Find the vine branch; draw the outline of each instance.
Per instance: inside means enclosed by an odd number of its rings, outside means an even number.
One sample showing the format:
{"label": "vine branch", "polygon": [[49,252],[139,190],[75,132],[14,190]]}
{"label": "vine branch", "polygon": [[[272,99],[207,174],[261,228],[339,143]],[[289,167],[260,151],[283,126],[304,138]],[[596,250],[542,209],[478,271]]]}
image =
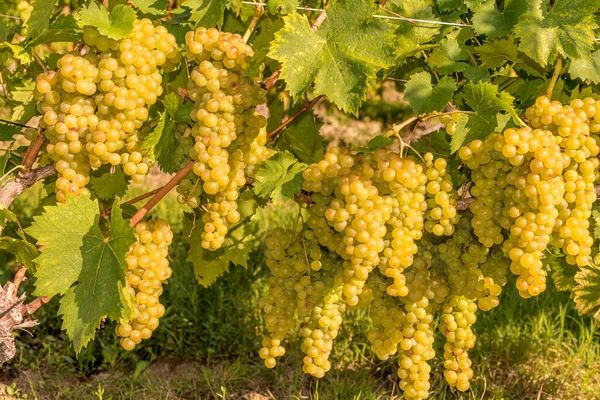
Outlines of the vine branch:
{"label": "vine branch", "polygon": [[41,131],[36,140],[31,143],[26,152],[24,156],[22,161],[22,165],[28,169],[32,167],[34,163],[37,158],[38,154],[46,139],[44,133]]}
{"label": "vine branch", "polygon": [[243,40],[247,43],[252,33],[253,32],[264,13],[264,7],[261,5],[256,5],[256,10],[254,15],[250,23],[243,36]]}
{"label": "vine branch", "polygon": [[141,208],[132,216],[130,223],[132,227],[136,225],[152,208],[180,182],[186,176],[193,170],[194,161],[190,161],[186,166],[177,173],[170,181],[157,191],[155,195]]}
{"label": "vine branch", "polygon": [[285,128],[292,122],[301,116],[305,112],[312,109],[315,105],[324,95],[317,96],[307,104],[306,103],[303,107],[290,117],[284,121],[277,127],[266,135],[270,139],[272,138]]}
{"label": "vine branch", "polygon": [[37,182],[46,178],[54,174],[54,164],[49,164],[27,172],[19,173],[13,181],[7,183],[4,187],[0,188],[0,206],[7,208],[11,205],[15,197],[17,196]]}

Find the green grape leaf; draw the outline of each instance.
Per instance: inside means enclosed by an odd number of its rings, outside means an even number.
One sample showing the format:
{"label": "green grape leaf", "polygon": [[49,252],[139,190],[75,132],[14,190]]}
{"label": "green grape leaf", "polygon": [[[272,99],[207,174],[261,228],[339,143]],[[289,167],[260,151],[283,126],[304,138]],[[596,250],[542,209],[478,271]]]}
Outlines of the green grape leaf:
{"label": "green grape leaf", "polygon": [[134,7],[135,7],[143,13],[145,14],[158,15],[165,15],[168,5],[167,0],[130,0]]}
{"label": "green grape leaf", "polygon": [[474,51],[481,63],[485,66],[491,69],[497,68],[503,66],[505,63],[510,62],[514,64],[519,63],[523,61],[519,54],[517,43],[514,38],[510,38],[506,39],[499,39],[492,41],[486,41],[483,45],[475,47]]}
{"label": "green grape leaf", "polygon": [[380,135],[375,137],[368,142],[367,146],[362,147],[358,147],[354,150],[359,153],[371,153],[379,149],[387,146],[393,143],[393,140],[389,137],[384,136]]}
{"label": "green grape leaf", "polygon": [[461,8],[463,4],[463,0],[439,0],[435,3],[440,11],[443,12],[453,11]]}
{"label": "green grape leaf", "polygon": [[600,208],[595,204],[593,208],[592,213],[591,220],[593,228],[593,235],[595,239],[600,239]]}
{"label": "green grape leaf", "polygon": [[160,114],[160,120],[158,124],[151,133],[147,135],[142,144],[142,148],[148,150],[148,157],[152,160],[157,160],[161,170],[168,173],[172,173],[176,171],[178,166],[178,162],[175,151],[179,143],[175,135],[175,122],[164,112]]}
{"label": "green grape leaf", "polygon": [[275,14],[279,13],[283,14],[287,14],[295,11],[299,4],[299,0],[267,0],[267,9],[270,13]]}
{"label": "green grape leaf", "polygon": [[453,78],[447,77],[442,78],[436,85],[432,87],[432,78],[429,72],[424,71],[411,75],[405,86],[404,94],[406,99],[411,105],[414,110],[416,115],[420,115],[442,110],[451,100],[456,89],[456,84]]}
{"label": "green grape leaf", "polygon": [[530,0],[527,12],[521,15],[515,29],[516,36],[520,39],[519,49],[545,68],[548,62],[553,62],[557,55],[577,59],[587,56],[592,51],[595,40],[594,30],[598,27],[594,18],[594,13],[599,9],[598,0],[557,0],[547,12],[547,0]]}
{"label": "green grape leaf", "polygon": [[585,82],[598,83],[600,82],[600,50],[598,50],[589,55],[586,55],[580,58],[572,59],[569,68],[569,72],[572,79],[580,79]]}
{"label": "green grape leaf", "polygon": [[468,58],[468,53],[466,47],[453,38],[449,37],[441,40],[439,46],[432,52],[426,62],[439,74],[444,75],[449,75],[454,73],[463,71],[468,67],[468,63],[462,62]]}
{"label": "green grape leaf", "polygon": [[[458,150],[464,143],[468,143],[475,139],[483,139],[493,131],[503,129],[511,117],[518,120],[518,116],[513,107],[514,98],[509,94],[505,92],[498,93],[498,87],[489,83],[484,82],[480,82],[476,84],[469,82],[464,86],[463,97],[465,104],[475,113],[471,115],[461,117],[461,120],[468,120],[464,123],[464,127],[462,123],[457,124],[457,129],[451,140],[451,149],[452,153]],[[506,113],[505,117],[502,113]]]}
{"label": "green grape leaf", "polygon": [[593,313],[594,318],[598,321],[600,321],[600,311],[597,309],[600,304],[600,266],[592,264],[580,268],[580,269],[575,276],[575,285],[572,290],[575,306],[580,315],[588,315]]}
{"label": "green grape leaf", "polygon": [[26,29],[26,35],[30,38],[34,38],[40,35],[48,28],[50,19],[53,13],[54,13],[56,0],[34,0],[32,3],[32,10],[28,18],[25,22],[24,25]]}
{"label": "green grape leaf", "polygon": [[[375,77],[377,72],[394,64],[392,26],[384,20],[372,18],[377,9],[375,4],[367,0],[339,0],[333,2],[327,13],[328,17],[317,31],[313,32],[306,17],[295,12],[284,17],[284,27],[276,33],[271,49],[268,55],[281,63],[281,76],[292,97],[296,100],[307,90],[316,79],[313,95],[325,95],[343,111],[357,114],[360,105],[365,98],[370,79]],[[375,39],[379,45],[372,45]]]}
{"label": "green grape leaf", "polygon": [[34,92],[35,82],[33,81],[22,82],[22,86],[14,87],[10,93],[10,97],[14,102],[21,103],[13,108],[13,112],[11,117],[11,121],[21,123],[27,123],[31,117],[38,114],[37,107],[38,102],[34,97]]}
{"label": "green grape leaf", "polygon": [[163,104],[168,114],[172,117],[175,122],[190,122],[190,114],[193,108],[193,103],[189,102],[182,104],[182,100],[180,96],[179,96],[174,93],[171,93],[163,98]]}
{"label": "green grape leaf", "polygon": [[482,81],[486,82],[491,80],[489,69],[482,67],[469,67],[463,72],[464,77],[476,83]]}
{"label": "green grape leaf", "polygon": [[192,263],[194,267],[194,272],[198,281],[202,286],[207,287],[216,281],[222,275],[229,270],[230,263],[247,269],[247,263],[253,248],[252,244],[254,237],[246,231],[247,226],[244,224],[240,226],[233,228],[226,237],[223,245],[220,249],[213,251],[205,250],[201,245],[202,239],[201,235],[203,231],[202,226],[194,228],[189,236],[190,248],[188,254],[187,261]]}
{"label": "green grape leaf", "polygon": [[37,240],[38,244],[46,247],[35,260],[38,265],[35,295],[52,297],[64,293],[58,313],[63,316],[63,326],[72,342],[77,353],[92,339],[103,318],[108,317],[113,320],[119,320],[123,313],[130,313],[123,292],[126,271],[125,254],[128,248],[135,240],[131,226],[123,219],[121,210],[116,201],[113,207],[110,220],[111,232],[105,237],[99,227],[99,211],[98,202],[82,197],[68,196],[66,204],[44,207],[44,214],[34,217],[34,223],[25,231]]}
{"label": "green grape leaf", "polygon": [[[398,25],[394,34],[397,43],[395,53],[401,62],[402,61],[420,51],[429,47],[426,43],[430,42],[439,32],[439,25],[434,23],[422,22],[414,24],[399,20],[393,22]],[[439,21],[427,1],[421,0],[394,0],[385,5],[392,11],[407,18],[419,19],[429,21]]]}
{"label": "green grape leaf", "polygon": [[571,290],[575,283],[574,277],[579,269],[577,266],[570,265],[566,262],[566,258],[561,254],[556,254],[549,252],[545,254],[543,260],[544,264],[550,268],[552,272],[551,277],[552,275],[553,283],[557,290],[562,291],[566,291]]}
{"label": "green grape leaf", "polygon": [[26,65],[32,63],[34,59],[30,51],[25,47],[19,44],[13,44],[9,42],[0,43],[0,51],[6,48],[11,52],[13,57],[18,60],[22,64]]}
{"label": "green grape leaf", "polygon": [[527,7],[527,2],[523,0],[505,0],[503,10],[499,11],[494,0],[488,0],[475,10],[472,21],[475,32],[481,35],[487,35],[488,39],[492,39],[508,35],[518,21],[520,15],[526,11]]}
{"label": "green grape leaf", "polygon": [[470,10],[474,10],[478,8],[486,0],[464,0],[464,2]]}
{"label": "green grape leaf", "polygon": [[267,57],[271,44],[275,37],[275,33],[279,31],[283,26],[283,20],[280,18],[273,18],[267,15],[260,20],[255,32],[257,32],[251,43],[254,53],[254,54],[248,61],[246,72],[250,75],[257,75],[260,73],[262,64],[266,63],[273,71],[278,65],[272,60]]}
{"label": "green grape leaf", "polygon": [[255,176],[255,181],[253,189],[258,196],[272,199],[274,203],[281,203],[288,199],[293,199],[295,195],[299,193],[302,187],[302,172],[307,168],[306,164],[300,162],[289,152],[283,151],[264,161],[260,165]]}
{"label": "green grape leaf", "polygon": [[128,180],[121,168],[116,168],[113,173],[110,173],[110,168],[102,168],[100,175],[93,175],[90,179],[91,187],[97,197],[103,200],[108,200],[123,196],[126,192],[128,187]]}
{"label": "green grape leaf", "polygon": [[[305,113],[285,128],[280,134],[275,147],[280,151],[288,151],[294,155],[297,159],[305,163],[315,163],[322,159],[325,151],[325,147],[319,132],[323,124],[315,113]],[[290,110],[289,114],[292,115],[298,107],[295,109]]]}
{"label": "green grape leaf", "polygon": [[594,88],[586,85],[576,87],[574,90],[572,90],[569,102],[574,99],[583,99],[587,97],[590,97],[595,99],[596,100],[600,100],[600,94],[594,92]]}
{"label": "green grape leaf", "polygon": [[16,134],[20,133],[20,132],[22,128],[14,125],[10,125],[2,123],[0,123],[0,141],[11,141]]}
{"label": "green grape leaf", "polygon": [[411,147],[412,147],[417,151],[422,154],[427,152],[431,152],[439,156],[449,156],[451,152],[450,151],[450,144],[448,141],[446,132],[442,129],[431,133],[422,137],[418,140],[411,143]]}
{"label": "green grape leaf", "polygon": [[79,22],[84,26],[92,26],[98,29],[99,33],[111,39],[118,40],[125,37],[133,32],[133,25],[136,20],[136,13],[132,8],[125,5],[118,5],[113,8],[109,14],[108,10],[94,0],[84,5],[83,5],[76,17]]}
{"label": "green grape leaf", "polygon": [[16,262],[23,264],[29,272],[35,272],[35,264],[33,260],[38,256],[38,252],[35,246],[29,242],[24,238],[19,239],[7,236],[2,236],[0,239],[0,249],[7,251],[13,254],[15,257]]}
{"label": "green grape leaf", "polygon": [[[0,174],[5,174],[6,170],[6,166],[11,157],[11,152],[9,147],[0,158]],[[11,179],[11,178],[7,176],[2,179],[0,179],[0,185],[4,185],[3,184],[6,180]]]}
{"label": "green grape leaf", "polygon": [[214,27],[222,28],[224,21],[224,15],[227,4],[227,0],[188,0],[171,13],[176,14],[186,14],[191,13],[187,19],[195,24],[195,26]]}
{"label": "green grape leaf", "polygon": [[41,34],[26,43],[27,48],[31,48],[40,44],[55,42],[76,42],[81,40],[81,30],[75,18],[72,14],[68,15],[61,14],[49,25],[48,29],[44,30]]}

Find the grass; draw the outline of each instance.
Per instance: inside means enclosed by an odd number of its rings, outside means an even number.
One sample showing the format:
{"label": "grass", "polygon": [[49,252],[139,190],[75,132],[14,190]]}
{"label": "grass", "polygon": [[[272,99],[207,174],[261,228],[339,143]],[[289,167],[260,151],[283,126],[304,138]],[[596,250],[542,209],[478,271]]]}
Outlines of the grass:
{"label": "grass", "polygon": [[[100,330],[95,340],[77,358],[60,327],[56,298],[37,314],[41,324],[33,330],[34,336],[19,333],[17,357],[0,370],[0,399],[169,399],[244,399],[248,400],[281,399],[349,399],[372,400],[402,398],[397,383],[395,360],[379,361],[373,356],[366,339],[369,323],[365,310],[347,314],[333,352],[334,368],[320,381],[301,373],[302,356],[297,336],[290,339],[285,356],[274,370],[265,369],[258,355],[261,330],[260,299],[265,289],[267,273],[260,250],[252,255],[249,269],[234,268],[209,289],[197,285],[183,248],[175,247],[171,255],[174,273],[161,298],[168,310],[153,338],[132,352],[125,352],[119,347],[112,322]],[[461,394],[450,389],[443,381],[441,357],[443,342],[441,337],[436,338],[437,359],[432,362],[432,399],[498,400],[511,399],[563,399],[584,400],[600,398],[600,344],[598,332],[590,319],[578,317],[567,294],[554,291],[551,284],[545,294],[533,299],[521,300],[511,281],[502,295],[500,307],[488,313],[480,313],[475,328],[478,338],[477,344],[471,353],[476,373],[469,392]],[[255,217],[260,229],[267,229],[277,221],[293,226],[297,209],[277,207]],[[170,196],[152,213],[182,225],[182,209],[176,206],[175,196]],[[7,267],[0,269],[0,282],[10,278],[12,264],[6,263]],[[37,206],[36,200],[26,199],[14,206],[31,209]],[[143,192],[138,188],[127,194],[126,198],[132,198]],[[25,289],[31,291],[32,282],[26,282]]]}

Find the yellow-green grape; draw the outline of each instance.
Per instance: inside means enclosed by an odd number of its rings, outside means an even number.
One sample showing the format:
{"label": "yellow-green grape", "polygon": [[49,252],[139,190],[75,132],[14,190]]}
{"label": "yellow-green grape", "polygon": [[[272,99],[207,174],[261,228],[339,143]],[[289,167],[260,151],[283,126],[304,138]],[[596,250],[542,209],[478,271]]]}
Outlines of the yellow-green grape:
{"label": "yellow-green grape", "polygon": [[424,227],[427,232],[431,232],[437,236],[444,235],[449,236],[454,232],[454,226],[458,221],[458,216],[456,207],[456,203],[458,196],[452,185],[452,181],[446,169],[447,163],[445,159],[439,158],[434,161],[433,154],[427,152],[424,156],[427,168],[425,172],[428,180],[427,187],[427,199],[428,209],[425,215],[426,221]]}
{"label": "yellow-green grape", "polygon": [[168,222],[159,219],[139,222],[135,227],[134,232],[136,242],[131,245],[125,257],[128,268],[126,272],[127,287],[131,295],[136,301],[134,318],[130,321],[119,324],[116,328],[116,332],[120,339],[121,346],[126,350],[132,350],[144,339],[149,339],[159,324],[159,319],[165,314],[165,307],[160,303],[159,298],[163,291],[162,286],[172,274],[172,270],[169,266],[168,255],[168,248],[172,241],[173,235]]}
{"label": "yellow-green grape", "polygon": [[446,342],[444,346],[444,376],[449,385],[463,392],[467,391],[470,386],[470,381],[474,374],[472,367],[472,362],[469,358],[468,351],[474,347],[476,338],[471,328],[476,321],[476,314],[477,306],[474,301],[465,298],[460,296],[451,295],[447,302],[443,305],[440,320],[440,329],[446,338]]}
{"label": "yellow-green grape", "polygon": [[196,123],[190,132],[195,141],[188,154],[195,162],[193,171],[201,180],[201,191],[208,199],[208,212],[203,216],[204,228],[201,245],[207,250],[215,250],[221,247],[229,226],[238,222],[240,218],[236,202],[240,190],[246,183],[246,178],[254,173],[256,165],[274,153],[266,148],[266,119],[255,112],[256,106],[265,102],[266,92],[245,73],[246,59],[254,53],[239,35],[202,27],[186,34],[187,55],[191,68],[188,96],[196,103],[190,117]]}

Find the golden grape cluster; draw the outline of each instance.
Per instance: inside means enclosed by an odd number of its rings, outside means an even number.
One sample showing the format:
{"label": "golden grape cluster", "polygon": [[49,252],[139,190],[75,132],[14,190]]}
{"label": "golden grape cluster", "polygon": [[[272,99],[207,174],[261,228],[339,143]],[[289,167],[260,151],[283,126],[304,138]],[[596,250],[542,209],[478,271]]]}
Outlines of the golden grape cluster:
{"label": "golden grape cluster", "polygon": [[[312,201],[307,206],[308,218],[300,231],[276,229],[265,239],[268,266],[271,272],[269,291],[263,303],[267,333],[260,354],[268,368],[276,366],[276,359],[285,353],[283,345],[286,336],[293,332],[298,316],[301,321],[302,350],[305,354],[303,371],[320,378],[331,368],[330,353],[346,310],[369,307],[373,326],[367,336],[373,351],[382,360],[397,354],[400,385],[407,399],[424,399],[429,396],[431,367],[429,361],[435,357],[434,336],[437,316],[448,319],[449,328],[444,327],[447,342],[445,356],[448,382],[462,391],[467,390],[472,373],[467,351],[474,343],[474,335],[462,339],[472,324],[476,309],[488,310],[498,305],[498,296],[506,280],[509,264],[498,244],[486,248],[475,239],[469,218],[458,219],[456,194],[445,161],[426,153],[422,159],[383,149],[368,153],[356,153],[346,147],[329,147],[322,160],[309,166],[304,172],[303,188]],[[461,330],[451,333],[454,328],[446,314],[458,320]]]}
{"label": "golden grape cluster", "polygon": [[150,20],[144,19],[135,22],[133,32],[126,38],[116,41],[100,35],[95,28],[86,27],[83,37],[89,51],[84,55],[73,53],[66,54],[58,60],[56,71],[44,72],[37,77],[35,95],[40,102],[37,107],[42,114],[41,125],[48,140],[46,151],[54,161],[59,177],[56,182],[56,199],[64,203],[67,194],[90,196],[90,192],[85,187],[89,180],[90,170],[98,168],[105,164],[114,166],[121,165],[125,174],[132,177],[133,182],[140,183],[149,170],[149,161],[141,147],[140,129],[148,118],[148,107],[156,102],[163,91],[161,69],[179,61],[180,56],[175,39],[163,26],[156,26]]}
{"label": "golden grape cluster", "polygon": [[121,324],[116,327],[116,332],[120,339],[121,346],[126,350],[132,350],[144,339],[149,339],[159,324],[159,319],[165,314],[165,307],[160,303],[159,298],[163,291],[162,286],[171,275],[173,270],[169,267],[168,250],[173,238],[173,234],[168,223],[163,220],[149,220],[144,222],[139,222],[135,227],[134,231],[136,242],[130,246],[125,258],[127,264],[126,279],[127,289],[136,302],[132,320]]}
{"label": "golden grape cluster", "polygon": [[188,179],[179,188],[180,200],[194,208],[200,205],[200,196],[203,195],[205,212],[202,217],[204,224],[201,247],[210,250],[216,250],[223,244],[229,225],[238,223],[240,219],[237,201],[241,189],[246,183],[246,176],[253,176],[258,163],[274,154],[266,146],[266,119],[255,111],[256,106],[265,102],[266,92],[245,73],[247,60],[254,53],[239,35],[201,27],[186,34],[187,59],[190,65],[189,98],[195,102],[191,117],[195,124],[190,132],[195,141],[188,154],[194,162],[193,172],[199,179],[195,181]]}
{"label": "golden grape cluster", "polygon": [[532,127],[527,126],[517,129],[507,129],[501,133],[492,133],[483,140],[476,140],[460,149],[458,155],[471,171],[473,186],[469,191],[475,200],[470,209],[473,214],[471,224],[478,239],[486,248],[501,244],[511,260],[510,270],[519,276],[516,286],[523,297],[535,296],[545,290],[547,274],[542,261],[543,253],[551,243],[563,251],[569,264],[586,267],[590,262],[593,240],[588,229],[592,206],[597,197],[594,182],[599,178],[597,157],[600,152],[598,140],[600,113],[596,114],[596,101],[591,98],[573,100],[570,105],[565,105],[541,95],[526,113]]}

